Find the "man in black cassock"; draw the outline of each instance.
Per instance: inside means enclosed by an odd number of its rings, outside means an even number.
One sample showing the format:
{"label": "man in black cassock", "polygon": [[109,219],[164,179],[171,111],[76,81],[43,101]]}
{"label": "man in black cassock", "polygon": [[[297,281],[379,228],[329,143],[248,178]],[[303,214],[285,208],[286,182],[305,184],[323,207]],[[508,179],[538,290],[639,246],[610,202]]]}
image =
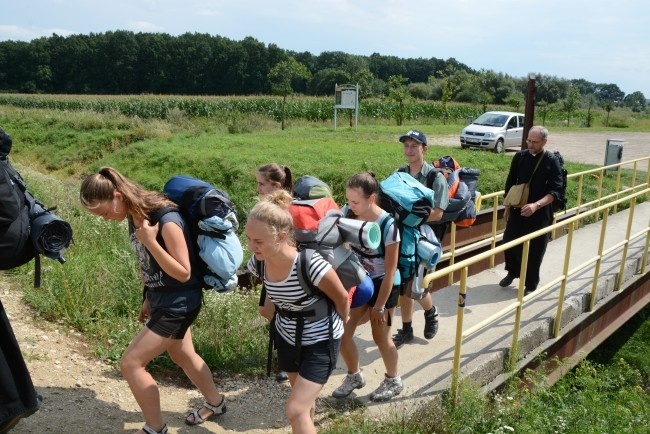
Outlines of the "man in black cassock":
{"label": "man in black cassock", "polygon": [[[548,130],[540,126],[535,126],[530,129],[527,138],[527,149],[519,151],[513,157],[505,185],[506,195],[513,185],[530,182],[529,195],[526,204],[520,208],[506,207],[504,215],[506,222],[503,241],[505,243],[549,226],[553,220],[553,210],[552,201],[561,199],[563,182],[560,162],[553,153],[544,151],[548,138]],[[550,235],[546,234],[531,240],[526,270],[525,295],[536,290],[540,280],[540,269]],[[515,278],[520,278],[521,263],[523,251],[523,245],[519,245],[505,251],[505,268],[508,273],[498,284],[503,287],[509,286]]]}

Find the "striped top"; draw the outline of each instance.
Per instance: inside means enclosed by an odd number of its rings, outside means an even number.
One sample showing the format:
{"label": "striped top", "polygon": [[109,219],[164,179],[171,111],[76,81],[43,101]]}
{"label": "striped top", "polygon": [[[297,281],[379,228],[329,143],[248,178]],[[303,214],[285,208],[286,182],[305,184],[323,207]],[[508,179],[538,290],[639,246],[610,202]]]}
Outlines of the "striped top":
{"label": "striped top", "polygon": [[[299,311],[315,303],[322,297],[316,296],[307,298],[307,293],[299,284],[297,264],[298,253],[296,253],[290,274],[284,280],[276,281],[270,281],[264,276],[264,281],[267,297],[280,309],[291,311]],[[329,318],[326,317],[314,322],[305,317],[301,345],[309,345],[329,339]],[[310,281],[317,287],[322,278],[332,267],[320,254],[314,252],[308,268]],[[276,314],[275,326],[277,333],[287,342],[292,345],[296,345],[295,339],[297,319],[286,318]],[[333,306],[332,310],[333,328],[333,339],[340,339],[343,333],[343,323]],[[251,256],[247,266],[252,273],[259,277],[255,257]],[[305,298],[300,304],[295,304]]]}

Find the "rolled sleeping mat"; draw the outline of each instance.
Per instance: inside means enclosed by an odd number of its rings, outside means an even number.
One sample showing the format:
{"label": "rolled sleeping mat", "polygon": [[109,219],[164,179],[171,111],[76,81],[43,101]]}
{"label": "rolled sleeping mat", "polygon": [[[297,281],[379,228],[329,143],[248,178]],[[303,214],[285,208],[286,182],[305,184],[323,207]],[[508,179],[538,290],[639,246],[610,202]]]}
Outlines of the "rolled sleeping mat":
{"label": "rolled sleeping mat", "polygon": [[348,299],[350,304],[350,308],[356,308],[365,305],[372,297],[374,293],[374,285],[372,280],[370,276],[366,275],[363,281],[358,285],[350,290]]}
{"label": "rolled sleeping mat", "polygon": [[378,248],[381,241],[381,233],[379,225],[375,222],[369,222],[361,220],[345,218],[340,218],[338,224],[339,231],[341,234],[345,242],[364,248],[374,250]]}
{"label": "rolled sleeping mat", "polygon": [[432,229],[429,225],[421,225],[419,229],[422,236],[418,242],[417,248],[417,252],[421,264],[428,269],[434,269],[442,254],[442,248],[435,235]]}
{"label": "rolled sleeping mat", "polygon": [[422,237],[418,243],[417,249],[421,262],[420,262],[425,268],[429,269],[433,269],[436,265],[442,255],[442,251],[440,245],[432,243]]}
{"label": "rolled sleeping mat", "polygon": [[35,248],[40,253],[51,259],[57,260],[61,263],[66,262],[62,254],[63,249],[68,248],[72,239],[72,229],[69,223],[51,212],[51,210],[44,209],[42,205],[37,201],[30,211],[31,215],[31,230],[30,235]]}

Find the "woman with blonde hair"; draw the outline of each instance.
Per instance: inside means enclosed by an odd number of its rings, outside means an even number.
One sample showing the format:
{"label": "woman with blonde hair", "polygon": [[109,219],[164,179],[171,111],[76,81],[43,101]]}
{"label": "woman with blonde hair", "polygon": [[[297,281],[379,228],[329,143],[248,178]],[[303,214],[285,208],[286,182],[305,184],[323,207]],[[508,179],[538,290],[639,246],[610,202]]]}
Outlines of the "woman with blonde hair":
{"label": "woman with blonde hair", "polygon": [[156,357],[167,352],[175,363],[180,366],[191,381],[202,392],[205,402],[186,416],[185,421],[188,425],[195,425],[226,412],[225,396],[219,393],[214,383],[211,371],[205,362],[194,349],[190,327],[199,314],[202,298],[202,284],[200,276],[191,267],[194,252],[187,246],[192,245],[189,229],[178,211],[165,212],[156,224],[151,224],[152,215],[168,207],[175,207],[174,203],[161,193],[147,190],[110,167],[103,167],[95,174],[89,176],[83,181],[80,191],[80,201],[84,208],[94,215],[107,220],[128,221],[130,242],[137,255],[144,287],[143,301],[138,318],[145,326],[125,350],[120,362],[120,369],[143,413],[146,425],[137,433],[152,434],[166,434],[168,429],[162,418],[159,391],[156,382],[145,367]]}
{"label": "woman with blonde hair", "polygon": [[[319,254],[314,252],[311,256],[301,255],[304,259],[299,260],[299,255],[292,237],[293,223],[289,208],[292,198],[287,191],[281,189],[261,197],[248,216],[245,230],[250,251],[254,254],[248,264],[249,270],[263,281],[267,298],[276,306],[271,326],[280,368],[287,372],[292,389],[285,408],[286,416],[291,425],[293,433],[317,433],[313,421],[316,398],[335,367],[342,334],[349,312],[348,295],[331,265]],[[302,286],[299,277],[299,265],[304,266],[309,280],[323,293],[317,294]],[[323,312],[325,306],[324,315],[318,316],[315,312]]]}

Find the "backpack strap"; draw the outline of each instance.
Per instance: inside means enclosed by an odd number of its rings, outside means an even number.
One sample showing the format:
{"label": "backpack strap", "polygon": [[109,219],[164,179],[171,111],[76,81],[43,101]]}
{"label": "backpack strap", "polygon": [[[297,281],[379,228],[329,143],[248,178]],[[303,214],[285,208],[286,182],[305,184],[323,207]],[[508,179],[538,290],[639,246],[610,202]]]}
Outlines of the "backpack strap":
{"label": "backpack strap", "polygon": [[[269,339],[267,349],[267,377],[270,377],[271,373],[272,361],[272,355],[274,347],[275,313],[270,321],[269,328]],[[264,282],[264,266],[265,262],[255,258],[255,268],[257,272],[258,277],[262,283],[262,288],[261,292],[258,306],[260,307],[264,306],[266,298],[266,288]]]}
{"label": "backpack strap", "polygon": [[181,209],[175,206],[166,206],[162,208],[151,213],[149,216],[150,223],[153,225],[157,224],[165,214],[172,212],[177,212],[181,213]]}

